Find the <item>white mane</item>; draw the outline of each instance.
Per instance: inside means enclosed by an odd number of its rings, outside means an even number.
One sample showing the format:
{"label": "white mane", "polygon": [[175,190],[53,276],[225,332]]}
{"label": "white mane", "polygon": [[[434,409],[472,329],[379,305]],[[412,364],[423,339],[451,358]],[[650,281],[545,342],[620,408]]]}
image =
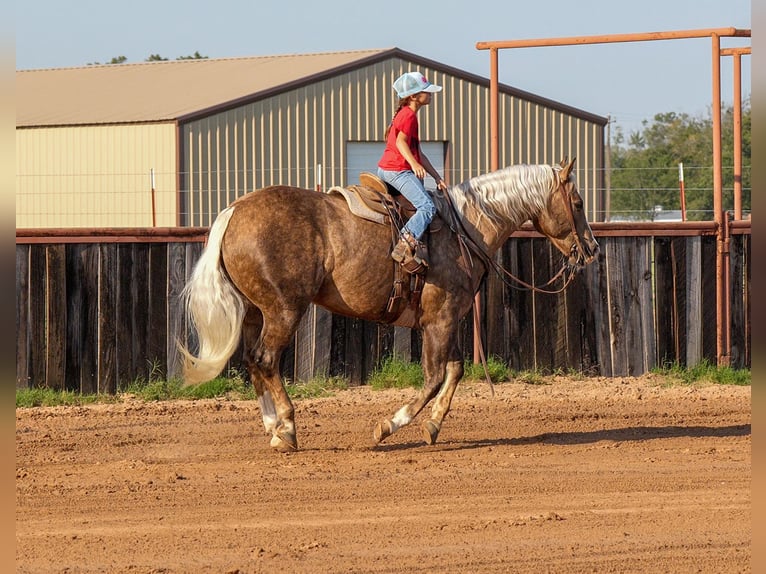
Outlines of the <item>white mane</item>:
{"label": "white mane", "polygon": [[466,206],[471,206],[480,214],[479,218],[486,216],[490,225],[497,231],[509,225],[517,227],[542,211],[545,207],[550,193],[556,189],[557,172],[561,169],[557,166],[521,164],[507,167],[493,172],[475,177],[453,187],[449,191],[458,212],[465,218]]}

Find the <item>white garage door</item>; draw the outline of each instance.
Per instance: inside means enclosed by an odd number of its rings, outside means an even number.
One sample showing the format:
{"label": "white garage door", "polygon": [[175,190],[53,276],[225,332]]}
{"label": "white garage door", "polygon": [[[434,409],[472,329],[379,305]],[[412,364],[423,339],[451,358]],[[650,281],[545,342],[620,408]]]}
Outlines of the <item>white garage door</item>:
{"label": "white garage door", "polygon": [[[377,174],[377,164],[386,145],[381,142],[347,142],[347,159],[346,184],[351,185],[359,183],[359,174],[364,171]],[[421,148],[439,174],[444,175],[444,142],[421,142]],[[427,189],[436,189],[436,184],[431,176],[427,175],[424,182]]]}

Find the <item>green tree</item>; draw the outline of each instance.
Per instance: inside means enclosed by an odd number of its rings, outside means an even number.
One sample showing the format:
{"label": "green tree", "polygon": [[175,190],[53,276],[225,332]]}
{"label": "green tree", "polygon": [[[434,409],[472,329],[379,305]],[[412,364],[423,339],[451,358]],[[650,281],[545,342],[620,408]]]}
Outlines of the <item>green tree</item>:
{"label": "green tree", "polygon": [[[207,59],[208,57],[200,54],[199,51],[195,51],[193,55],[181,56],[175,59],[180,60]],[[168,61],[169,59],[161,56],[160,54],[150,54],[145,60],[146,62],[163,61]],[[111,58],[111,60],[106,64],[121,64],[127,62],[127,57],[123,55]],[[102,65],[97,61],[95,62],[88,62],[87,65]]]}
{"label": "green tree", "polygon": [[199,51],[195,51],[193,55],[181,56],[180,56],[175,59],[180,60],[184,60],[203,59],[208,59],[208,56],[204,56],[199,53]]}
{"label": "green tree", "polygon": [[[631,133],[627,143],[621,130],[616,130],[611,149],[611,218],[655,219],[655,205],[667,209],[681,209],[678,176],[678,163],[684,163],[684,184],[688,219],[712,219],[713,199],[713,178],[712,117],[698,117],[670,112],[655,115],[652,123],[644,121],[642,131]],[[733,209],[733,107],[727,107],[722,114],[722,172],[724,209]],[[747,100],[742,109],[742,192],[743,210],[750,211],[750,106]]]}
{"label": "green tree", "polygon": [[[123,55],[118,56],[114,57],[108,62],[105,63],[107,64],[121,64],[127,61],[127,57]],[[89,65],[101,65],[101,63],[99,62],[90,62],[86,64]]]}

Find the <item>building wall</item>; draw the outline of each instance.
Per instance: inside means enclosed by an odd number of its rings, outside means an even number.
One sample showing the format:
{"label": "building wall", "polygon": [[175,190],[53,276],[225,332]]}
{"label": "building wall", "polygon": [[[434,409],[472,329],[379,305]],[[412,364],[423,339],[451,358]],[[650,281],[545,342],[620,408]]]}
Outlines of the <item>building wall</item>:
{"label": "building wall", "polygon": [[[16,227],[119,227],[209,225],[219,211],[240,195],[272,184],[284,184],[313,188],[353,183],[347,177],[349,142],[382,142],[385,128],[392,118],[398,100],[390,85],[403,72],[417,68],[444,88],[419,114],[422,141],[445,144],[444,177],[453,184],[490,171],[489,83],[394,57],[250,103],[185,122],[59,127],[25,128],[16,129]],[[602,220],[603,126],[515,95],[500,92],[499,113],[501,125],[499,148],[501,166],[518,163],[557,163],[566,156],[577,156],[577,179],[591,220]],[[154,173],[156,221],[152,220],[151,169]]]}
{"label": "building wall", "polygon": [[176,123],[149,124],[29,128],[16,130],[16,228],[85,227],[129,227],[152,226],[152,181],[150,174],[154,170],[156,226],[177,226]]}
{"label": "building wall", "polygon": [[[489,87],[437,69],[417,65],[399,58],[393,58],[255,102],[181,124],[181,224],[208,226],[219,211],[236,198],[250,191],[274,184],[293,185],[313,189],[321,182],[322,187],[352,183],[346,180],[346,142],[382,141],[385,128],[392,118],[397,101],[391,86],[399,75],[412,69],[419,69],[434,83],[444,86],[444,90],[434,96],[432,104],[419,111],[421,141],[446,142],[445,177],[449,183],[458,183],[490,170]],[[565,157],[577,157],[577,179],[591,220],[599,220],[602,209],[603,126],[513,95],[501,93],[499,110],[501,129],[499,152],[501,166],[517,163],[557,163]]]}

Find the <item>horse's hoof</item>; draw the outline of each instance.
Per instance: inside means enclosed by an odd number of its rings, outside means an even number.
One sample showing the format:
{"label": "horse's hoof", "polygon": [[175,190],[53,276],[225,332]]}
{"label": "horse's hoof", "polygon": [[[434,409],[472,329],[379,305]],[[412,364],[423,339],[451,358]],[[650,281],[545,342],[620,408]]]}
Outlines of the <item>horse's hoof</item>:
{"label": "horse's hoof", "polygon": [[392,435],[394,431],[392,425],[391,421],[387,420],[378,423],[374,430],[374,439],[376,443],[380,443],[386,438]]}
{"label": "horse's hoof", "polygon": [[440,425],[431,420],[425,420],[421,426],[422,436],[425,442],[429,445],[433,445],[436,441],[437,438],[440,431]]}
{"label": "horse's hoof", "polygon": [[288,433],[278,433],[273,435],[270,442],[270,446],[277,451],[283,453],[294,452],[298,449],[296,436]]}

